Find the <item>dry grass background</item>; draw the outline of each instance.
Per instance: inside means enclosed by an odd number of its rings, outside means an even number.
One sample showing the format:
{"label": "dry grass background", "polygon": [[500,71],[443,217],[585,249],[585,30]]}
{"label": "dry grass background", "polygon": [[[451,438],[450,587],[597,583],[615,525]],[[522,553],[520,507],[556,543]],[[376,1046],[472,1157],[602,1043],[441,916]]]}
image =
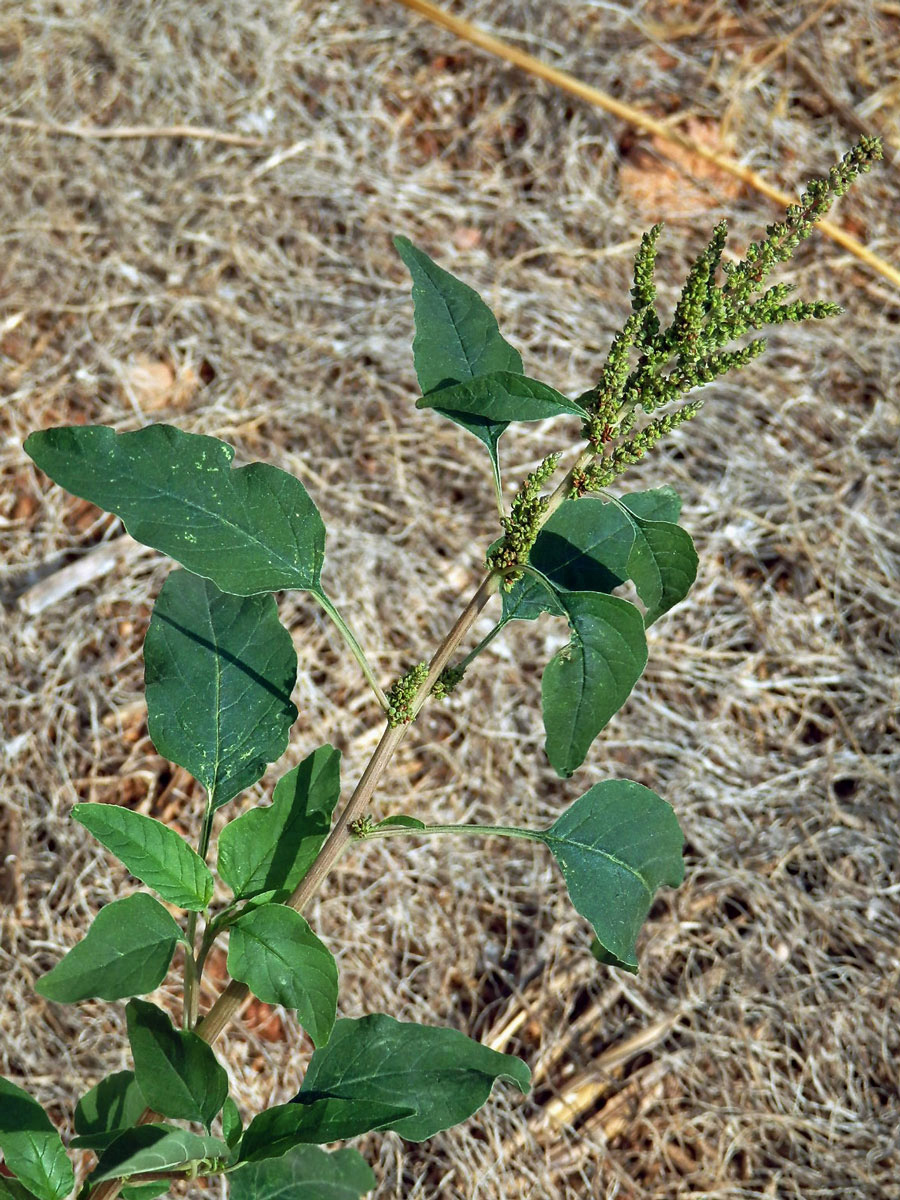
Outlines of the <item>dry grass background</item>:
{"label": "dry grass background", "polygon": [[[142,702],[141,635],[168,564],[152,553],[124,558],[96,582],[37,610],[33,585],[117,538],[117,524],[39,478],[20,448],[26,431],[56,423],[105,421],[125,430],[158,419],[233,441],[241,459],[265,458],[300,475],[329,523],[327,582],[387,680],[429,652],[477,578],[483,548],[494,535],[491,489],[478,443],[414,405],[409,284],[388,239],[402,231],[484,292],[532,372],[567,390],[585,387],[627,309],[630,261],[643,227],[668,217],[660,268],[666,301],[717,218],[729,215],[737,251],[773,216],[768,203],[691,161],[676,169],[630,130],[433,29],[388,0],[235,0],[231,3],[17,0],[0,14],[2,521],[3,794],[2,1073],[31,1087],[62,1122],[79,1093],[125,1062],[121,1006],[51,1007],[32,993],[33,980],[82,935],[96,910],[131,885],[66,814],[77,799],[130,804],[193,830],[202,797],[153,752]],[[622,773],[655,788],[674,804],[688,836],[688,882],[654,904],[637,979],[598,968],[548,857],[527,844],[377,843],[348,855],[308,914],[340,959],[345,1015],[371,1010],[453,1026],[529,1060],[536,1078],[528,1100],[502,1090],[473,1121],[417,1147],[389,1135],[366,1140],[383,1199],[832,1197],[887,1200],[900,1195],[898,767],[898,403],[900,295],[821,238],[802,249],[793,272],[803,295],[839,299],[848,309],[838,323],[774,333],[769,355],[738,380],[712,387],[704,414],[631,477],[630,486],[676,485],[701,557],[692,598],[653,628],[649,671],[574,780],[560,783],[542,758],[538,671],[561,632],[551,624],[511,628],[446,707],[433,706],[403,746],[378,805],[434,818],[548,821],[595,780]],[[790,46],[783,37],[815,11],[812,3],[467,1],[455,10],[552,62],[725,148],[790,189],[829,165],[855,138],[854,119],[900,140],[900,5],[859,0],[828,6]],[[379,727],[359,674],[314,605],[291,594],[280,605],[301,659],[291,763],[326,739],[342,748],[347,785],[359,776]],[[289,1015],[257,1008],[223,1048],[244,1112],[293,1094],[308,1050]],[[886,165],[840,204],[839,216],[878,252],[897,262],[900,175]],[[167,137],[98,141],[10,125],[10,115],[47,125],[199,124],[261,138],[260,147]],[[556,444],[557,427],[528,427],[505,438],[509,482]]]}

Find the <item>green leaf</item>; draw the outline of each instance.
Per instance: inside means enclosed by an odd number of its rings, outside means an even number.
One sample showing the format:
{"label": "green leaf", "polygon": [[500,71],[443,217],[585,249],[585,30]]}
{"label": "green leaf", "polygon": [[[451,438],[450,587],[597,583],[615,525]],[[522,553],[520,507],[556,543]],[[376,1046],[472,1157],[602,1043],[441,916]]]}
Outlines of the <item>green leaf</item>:
{"label": "green leaf", "polygon": [[27,1092],[0,1076],[0,1148],[7,1166],[15,1175],[21,1184],[41,1200],[60,1200],[71,1192],[75,1183],[74,1172],[59,1135],[41,1106]]}
{"label": "green leaf", "polygon": [[636,493],[629,493],[620,497],[621,502],[635,515],[644,520],[658,521],[676,523],[680,517],[682,501],[678,493],[668,485],[658,488]]}
{"label": "green leaf", "polygon": [[596,784],[570,806],[551,827],[540,835],[557,860],[575,909],[590,922],[603,949],[629,971],[637,970],[636,938],[650,908],[656,890],[665,883],[675,888],[684,880],[683,836],[671,806],[649,789],[629,780],[610,780]]}
{"label": "green leaf", "polygon": [[582,763],[593,740],[625,702],[646,664],[647,648],[643,619],[636,607],[621,599],[597,592],[556,592],[556,599],[569,622],[572,634],[571,641],[556,654],[546,666],[542,679],[542,701],[546,738],[545,749],[551,763],[560,776],[567,777]]}
{"label": "green leaf", "polygon": [[40,994],[53,1001],[71,1004],[91,997],[112,1000],[151,992],[164,980],[177,942],[183,939],[182,931],[163,906],[147,893],[137,893],[102,907],[82,941],[75,945],[57,965],[38,981],[35,987]]}
{"label": "green leaf", "polygon": [[213,807],[219,807],[259,779],[269,765],[283,754],[297,711],[289,696],[296,680],[297,660],[290,635],[280,623],[273,596],[238,597],[222,593],[213,583],[184,571],[175,571],[167,578],[154,607],[144,646],[149,733],[159,753],[188,770],[205,787]]}
{"label": "green leaf", "polygon": [[127,1030],[135,1066],[135,1077],[149,1107],[163,1116],[200,1122],[208,1128],[222,1107],[228,1094],[228,1076],[209,1045],[193,1032],[176,1030],[167,1014],[152,1003],[133,998],[126,1007]]}
{"label": "green leaf", "polygon": [[165,1123],[141,1125],[126,1131],[102,1153],[94,1170],[89,1177],[92,1185],[108,1179],[126,1178],[145,1173],[176,1170],[210,1160],[215,1161],[227,1159],[229,1155],[228,1146],[220,1139],[200,1135]]}
{"label": "green leaf", "polygon": [[397,827],[421,830],[426,828],[425,822],[413,817],[402,814],[398,814],[386,818],[378,822],[374,827],[378,829]]}
{"label": "green leaf", "polygon": [[616,967],[627,970],[629,973],[636,974],[638,969],[637,966],[631,965],[622,961],[604,947],[598,937],[593,937],[590,947],[590,952],[597,962],[602,965]]}
{"label": "green leaf", "polygon": [[686,596],[696,577],[698,558],[690,535],[677,524],[644,520],[633,515],[634,539],[627,566],[628,577],[632,579],[638,594],[646,607],[645,624],[650,625]]}
{"label": "green leaf", "polygon": [[242,1118],[236,1104],[229,1095],[224,1102],[222,1113],[222,1125],[223,1135],[228,1146],[233,1149],[242,1138],[243,1128]]}
{"label": "green leaf", "polygon": [[248,595],[292,588],[318,591],[324,552],[325,530],[320,515],[300,481],[276,467],[258,462],[232,470],[233,448],[216,438],[186,433],[168,425],[152,425],[135,432],[119,434],[105,426],[60,427],[30,434],[24,450],[49,477],[71,492],[119,516],[133,538],[172,557],[194,573],[212,580],[225,592]]}
{"label": "green leaf", "polygon": [[138,1085],[133,1072],[127,1070],[112,1074],[102,1080],[79,1100],[74,1111],[74,1125],[77,1135],[70,1143],[73,1147],[96,1149],[102,1149],[127,1129],[134,1125],[148,1105]]}
{"label": "green leaf", "polygon": [[505,371],[521,374],[522,357],[502,336],[493,313],[473,289],[440,267],[426,254],[404,237],[396,237],[393,243],[412,276],[416,332],[413,347],[416,375],[424,395],[450,385],[495,372]]}
{"label": "green leaf", "polygon": [[34,1193],[29,1191],[17,1180],[8,1176],[0,1175],[0,1200],[36,1200]]}
{"label": "green leaf", "polygon": [[[425,397],[443,388],[497,372],[523,373],[522,356],[502,337],[494,314],[474,290],[441,268],[405,238],[397,237],[393,242],[411,275],[416,332],[413,344],[414,363],[420,388]],[[473,433],[487,447],[497,480],[499,476],[497,442],[507,426],[506,421],[491,421],[487,418],[439,409],[440,413]]]}
{"label": "green leaf", "polygon": [[463,424],[466,418],[474,416],[491,423],[530,422],[562,415],[586,416],[585,410],[550,386],[525,376],[502,370],[443,388],[419,399],[416,406],[421,409],[436,408]]}
{"label": "green leaf", "polygon": [[297,1100],[335,1096],[356,1102],[363,1119],[372,1105],[394,1104],[409,1107],[413,1114],[386,1125],[410,1141],[420,1141],[469,1117],[486,1102],[496,1079],[507,1079],[525,1093],[530,1085],[530,1070],[520,1059],[495,1052],[457,1031],[399,1022],[388,1016],[377,1014],[354,1020],[338,1020],[328,1045],[313,1054]]}
{"label": "green leaf", "polygon": [[338,985],[337,966],[332,956],[299,913],[282,904],[266,904],[242,915],[231,927],[227,963],[230,975],[248,985],[253,994],[265,1003],[278,1004],[297,1011],[298,1018],[316,1046],[322,1046],[329,1038],[335,1019]]}
{"label": "green leaf", "polygon": [[254,1161],[281,1156],[297,1144],[307,1143],[326,1144],[355,1137],[370,1131],[388,1128],[398,1120],[413,1114],[413,1109],[395,1104],[372,1102],[360,1105],[357,1101],[334,1097],[307,1099],[301,1093],[297,1101],[267,1109],[252,1120],[243,1137],[239,1157],[240,1161]]}
{"label": "green leaf", "polygon": [[[682,501],[673,489],[665,487],[623,496],[620,503],[593,497],[564,501],[542,528],[530,553],[529,563],[558,590],[593,591],[609,594],[631,576],[630,565],[639,521],[676,521]],[[541,583],[532,576],[526,575],[507,592],[502,592],[504,624],[513,619],[533,620],[544,612],[558,613],[558,608]],[[680,536],[691,542],[686,533],[679,531]]]}
{"label": "green leaf", "polygon": [[299,1145],[281,1158],[246,1164],[230,1173],[230,1200],[357,1200],[375,1186],[375,1176],[365,1160],[354,1149],[346,1148],[329,1153],[314,1145]]}
{"label": "green leaf", "polygon": [[289,895],[306,874],[329,833],[332,814],[340,795],[340,752],[328,744],[316,749],[296,767],[281,778],[274,788],[271,805],[253,809],[228,824],[218,836],[218,870],[222,878],[232,889],[237,899],[246,899],[267,891],[279,896]]}
{"label": "green leaf", "polygon": [[[566,500],[542,527],[529,556],[529,563],[557,590],[609,593],[627,579],[626,566],[634,538],[634,528],[630,519],[617,505],[590,496],[575,500]],[[534,620],[543,612],[559,613],[559,607],[547,588],[532,575],[527,574],[503,595],[503,623],[516,619]]]}
{"label": "green leaf", "polygon": [[70,814],[121,860],[131,874],[158,892],[163,899],[186,910],[203,910],[213,895],[214,882],[211,873],[197,853],[173,830],[156,820],[120,806],[101,804],[76,804]]}

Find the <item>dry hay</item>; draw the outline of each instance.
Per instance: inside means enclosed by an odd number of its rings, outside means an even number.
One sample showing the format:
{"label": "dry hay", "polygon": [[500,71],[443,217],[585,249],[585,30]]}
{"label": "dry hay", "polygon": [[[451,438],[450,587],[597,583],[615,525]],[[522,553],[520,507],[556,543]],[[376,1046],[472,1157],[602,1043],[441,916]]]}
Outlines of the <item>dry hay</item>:
{"label": "dry hay", "polygon": [[[392,3],[239,0],[226,4],[20,1],[0,15],[1,112],[49,124],[210,126],[263,138],[260,148],[189,139],[80,140],[3,124],[2,271],[3,803],[2,1073],[29,1084],[60,1120],[83,1089],[124,1064],[122,1009],[95,1002],[71,1009],[40,1002],[31,985],[128,881],[66,816],[76,799],[125,802],[193,829],[200,799],[193,783],[154,754],[141,701],[141,637],[167,565],[152,553],[117,559],[103,577],[34,612],[34,583],[115,543],[117,524],[38,478],[20,448],[26,431],[59,422],[104,420],[125,429],[158,419],[234,441],[242,459],[261,457],[298,472],[323,510],[330,530],[327,582],[388,680],[432,648],[474,580],[495,526],[481,448],[458,429],[414,408],[409,287],[388,237],[405,232],[486,293],[532,372],[568,390],[585,386],[626,310],[630,259],[643,226],[666,208],[662,277],[676,282],[717,217],[729,214],[738,250],[771,216],[767,203],[706,172],[687,184],[632,132],[432,29]],[[433,707],[403,747],[378,804],[434,818],[548,821],[589,784],[611,773],[637,778],[673,801],[689,837],[688,882],[655,903],[636,979],[598,969],[547,856],[529,845],[377,844],[349,854],[309,913],[340,959],[345,1014],[371,1009],[454,1026],[531,1062],[537,1087],[525,1101],[502,1090],[474,1121],[416,1147],[387,1134],[363,1145],[379,1172],[378,1200],[613,1197],[896,1197],[900,928],[897,862],[899,297],[835,248],[817,240],[798,255],[800,294],[841,299],[848,313],[828,327],[783,330],[746,378],[713,388],[704,415],[633,476],[632,487],[675,484],[701,556],[693,597],[653,629],[649,672],[575,780],[561,784],[542,761],[537,672],[561,633],[551,624],[511,629],[448,705]],[[760,70],[757,66],[811,9],[691,3],[466,2],[464,14],[629,101],[687,122],[789,188],[828,165],[853,139],[847,107],[897,138],[899,6],[855,0],[831,8]],[[375,713],[356,670],[313,605],[293,594],[280,604],[301,658],[292,760],[327,738],[343,749],[347,783],[357,778],[377,736]],[[307,1051],[290,1016],[260,1008],[224,1048],[243,1110],[292,1095]],[[897,259],[898,174],[886,167],[842,203],[840,217],[884,256]],[[507,477],[513,481],[555,443],[549,425],[507,435]]]}

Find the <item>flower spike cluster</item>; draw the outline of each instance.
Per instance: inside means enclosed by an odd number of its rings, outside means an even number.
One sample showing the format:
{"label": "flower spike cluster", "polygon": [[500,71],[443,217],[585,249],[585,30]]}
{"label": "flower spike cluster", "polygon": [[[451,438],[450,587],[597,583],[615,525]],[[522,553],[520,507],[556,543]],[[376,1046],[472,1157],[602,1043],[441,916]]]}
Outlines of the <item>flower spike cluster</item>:
{"label": "flower spike cluster", "polygon": [[[701,402],[690,401],[672,409],[692,391],[729,372],[743,368],[767,348],[763,337],[736,349],[726,349],[734,340],[765,327],[831,317],[842,311],[839,305],[824,301],[788,300],[794,285],[778,283],[759,294],[775,267],[789,260],[799,244],[859,175],[883,156],[880,140],[864,136],[824,178],[810,182],[796,205],[789,206],[783,221],[768,226],[765,239],[750,245],[742,262],[722,262],[728,226],[722,221],[692,265],[668,326],[663,331],[656,307],[655,266],[660,226],[656,225],[643,236],[634,267],[631,314],[614,340],[595,386],[579,399],[589,414],[583,425],[583,436],[600,459],[572,480],[575,495],[607,486],[630,465],[640,460],[662,436],[697,414]],[[640,415],[649,416],[666,407],[669,411],[634,430]],[[720,266],[725,278],[720,286],[717,281]]]}

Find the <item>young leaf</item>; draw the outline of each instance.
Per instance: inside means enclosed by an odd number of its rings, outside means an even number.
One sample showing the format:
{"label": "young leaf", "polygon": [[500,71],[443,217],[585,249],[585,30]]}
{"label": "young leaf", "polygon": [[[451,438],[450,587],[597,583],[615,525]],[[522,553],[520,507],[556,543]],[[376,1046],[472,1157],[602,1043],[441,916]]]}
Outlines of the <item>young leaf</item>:
{"label": "young leaf", "polygon": [[158,821],[123,807],[93,803],[74,805],[71,815],[121,860],[130,873],[148,886],[154,888],[164,900],[187,910],[199,911],[205,908],[212,896],[214,885],[213,877],[201,858],[175,831]]}
{"label": "young leaf", "polygon": [[126,1178],[144,1173],[177,1170],[208,1160],[218,1161],[229,1158],[228,1146],[219,1139],[208,1136],[202,1136],[175,1126],[161,1123],[141,1125],[126,1131],[104,1151],[89,1178],[92,1185],[108,1179]]}
{"label": "young leaf", "polygon": [[542,679],[542,698],[547,756],[559,775],[567,778],[582,763],[593,740],[625,702],[646,664],[647,648],[643,619],[635,607],[622,599],[594,592],[556,592],[556,599],[568,619],[572,633],[571,641],[556,654],[546,666]]}
{"label": "young leaf", "polygon": [[326,1144],[355,1137],[370,1131],[388,1128],[401,1118],[413,1115],[412,1108],[387,1103],[367,1102],[363,1107],[357,1101],[328,1096],[308,1100],[301,1094],[295,1102],[272,1107],[257,1115],[251,1122],[243,1136],[239,1156],[239,1161],[254,1161],[281,1156],[296,1145],[306,1143]]}
{"label": "young leaf", "polygon": [[222,1111],[222,1125],[223,1137],[232,1150],[242,1138],[243,1128],[241,1116],[236,1104],[229,1095],[225,1100]]}
{"label": "young leaf", "polygon": [[[416,332],[413,344],[414,363],[419,384],[424,396],[483,375],[499,372],[523,373],[522,357],[502,336],[493,313],[474,290],[441,268],[405,238],[397,237],[393,242],[413,278],[412,294]],[[474,434],[487,447],[497,480],[499,476],[497,444],[508,423],[504,421],[492,421],[487,418],[448,411],[438,407],[439,412]]]}
{"label": "young leaf", "polygon": [[696,577],[698,558],[690,535],[677,524],[645,520],[633,515],[634,541],[627,565],[628,576],[633,582],[640,598],[646,606],[645,625],[651,624],[686,596]]}
{"label": "young leaf", "polygon": [[62,960],[36,983],[35,988],[40,994],[53,1001],[71,1003],[94,997],[110,1000],[147,993],[155,989],[165,978],[177,942],[184,937],[180,928],[162,905],[146,893],[136,894],[108,904],[101,909],[83,940],[75,945]]}
{"label": "young leaf", "polygon": [[215,809],[258,780],[269,765],[283,754],[297,711],[289,696],[296,680],[297,660],[290,635],[280,622],[272,596],[237,597],[220,592],[216,585],[189,572],[176,570],[167,578],[154,607],[144,646],[149,733],[159,753],[188,770],[205,788]]}
{"label": "young leaf", "polygon": [[149,1002],[133,998],[126,1007],[127,1030],[135,1066],[135,1077],[149,1107],[163,1116],[201,1122],[209,1130],[212,1121],[222,1107],[228,1094],[228,1075],[217,1060],[211,1047],[193,1032],[176,1030],[165,1012]]}
{"label": "young leaf", "polygon": [[232,470],[233,448],[216,438],[186,433],[168,425],[152,425],[135,432],[119,434],[105,426],[60,427],[30,434],[24,448],[39,468],[65,489],[119,516],[133,538],[172,557],[194,573],[214,581],[220,589],[240,596],[293,588],[319,591],[326,532],[317,508],[298,479],[277,468],[258,462]]}
{"label": "young leaf", "polygon": [[357,1151],[347,1147],[330,1153],[311,1145],[299,1145],[282,1157],[261,1162],[247,1163],[230,1173],[230,1200],[357,1200],[375,1186],[375,1177],[371,1169]]}
{"label": "young leaf", "polygon": [[649,789],[629,780],[610,780],[596,784],[565,811],[541,837],[556,858],[576,910],[590,922],[603,949],[629,971],[637,970],[636,938],[658,888],[664,884],[675,887],[684,879],[683,836],[671,806]]}
{"label": "young leaf", "polygon": [[40,1200],[62,1200],[73,1188],[75,1183],[74,1172],[59,1135],[41,1106],[26,1091],[0,1076],[0,1148],[7,1166],[15,1175],[22,1186]]}
{"label": "young leaf", "polygon": [[282,904],[265,904],[242,915],[231,927],[227,964],[230,974],[247,985],[259,1000],[297,1010],[298,1019],[317,1047],[328,1041],[335,1019],[338,985],[337,966],[330,952],[311,930],[305,919],[292,909]]}
{"label": "young leaf", "polygon": [[520,374],[503,371],[477,377],[442,389],[420,398],[416,406],[421,409],[436,408],[451,415],[461,424],[465,418],[474,416],[492,423],[530,422],[562,415],[586,416],[585,410],[548,385]]}
{"label": "young leaf", "polygon": [[456,1030],[403,1023],[377,1013],[357,1020],[338,1020],[328,1045],[313,1054],[297,1100],[332,1096],[355,1102],[364,1121],[375,1105],[392,1104],[409,1107],[413,1113],[386,1126],[410,1141],[420,1141],[469,1117],[485,1103],[496,1079],[507,1079],[525,1093],[530,1085],[530,1070],[520,1059],[491,1050]]}
{"label": "young leaf", "polygon": [[396,814],[379,821],[375,827],[379,829],[394,827],[399,827],[413,829],[425,829],[427,824],[419,819],[403,814]]}
{"label": "young leaf", "polygon": [[132,1071],[121,1071],[104,1078],[79,1100],[74,1111],[74,1125],[77,1136],[69,1143],[74,1147],[95,1149],[102,1149],[127,1129],[134,1125],[148,1106]]}
{"label": "young leaf", "polygon": [[327,744],[316,749],[296,767],[281,778],[273,790],[271,806],[254,808],[228,824],[218,836],[218,870],[222,878],[232,889],[237,899],[246,899],[267,891],[277,896],[289,894],[304,877],[329,833],[332,814],[340,795],[340,752]]}

